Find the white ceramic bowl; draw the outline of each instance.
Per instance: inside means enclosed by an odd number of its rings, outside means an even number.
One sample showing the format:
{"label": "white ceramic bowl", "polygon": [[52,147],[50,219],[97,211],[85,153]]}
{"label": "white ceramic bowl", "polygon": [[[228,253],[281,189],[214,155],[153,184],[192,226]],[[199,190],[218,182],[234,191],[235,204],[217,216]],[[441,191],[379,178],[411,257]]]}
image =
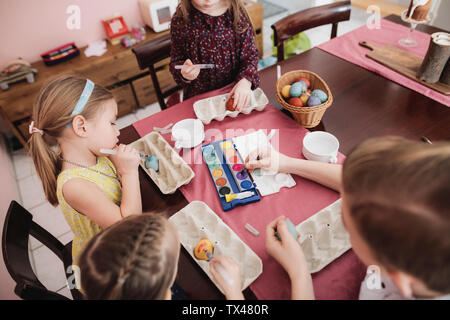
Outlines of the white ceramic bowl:
{"label": "white ceramic bowl", "polygon": [[331,134],[327,132],[321,131],[317,131],[313,132],[308,132],[303,139],[303,143],[302,152],[306,159],[316,161],[331,163],[337,163],[337,155],[339,147],[339,142],[336,137]]}
{"label": "white ceramic bowl", "polygon": [[172,131],[172,140],[175,141],[175,149],[188,148],[192,148],[202,143],[205,137],[204,128],[203,123],[198,119],[185,119],[178,122],[173,126]]}

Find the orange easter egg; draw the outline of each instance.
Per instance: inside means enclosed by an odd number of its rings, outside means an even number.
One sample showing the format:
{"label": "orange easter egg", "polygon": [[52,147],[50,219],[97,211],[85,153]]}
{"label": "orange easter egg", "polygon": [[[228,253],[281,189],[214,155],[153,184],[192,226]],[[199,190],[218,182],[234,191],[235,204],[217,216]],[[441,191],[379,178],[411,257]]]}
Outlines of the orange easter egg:
{"label": "orange easter egg", "polygon": [[292,97],[294,98],[290,98],[288,101],[289,104],[295,106],[299,107],[303,107],[303,103],[302,99],[301,99],[297,97]]}

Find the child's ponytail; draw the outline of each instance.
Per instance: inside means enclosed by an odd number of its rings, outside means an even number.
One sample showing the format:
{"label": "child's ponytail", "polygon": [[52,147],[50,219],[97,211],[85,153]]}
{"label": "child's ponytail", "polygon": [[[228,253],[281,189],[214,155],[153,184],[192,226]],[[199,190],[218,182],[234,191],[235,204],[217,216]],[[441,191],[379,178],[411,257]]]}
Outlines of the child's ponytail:
{"label": "child's ponytail", "polygon": [[52,150],[44,140],[43,135],[35,131],[33,134],[30,129],[31,137],[29,141],[30,153],[38,175],[40,177],[47,200],[54,206],[58,206],[58,201],[56,193],[57,174],[58,174],[60,170],[58,162],[58,157],[55,151]]}
{"label": "child's ponytail", "polygon": [[[36,100],[33,110],[33,120],[30,126],[30,131],[31,137],[29,141],[29,150],[38,175],[42,182],[43,189],[47,199],[52,205],[57,206],[58,202],[56,193],[57,185],[57,177],[61,169],[61,164],[59,160],[60,152],[58,145],[58,140],[62,135],[63,131],[69,126],[74,117],[72,113],[86,85],[87,80],[78,76],[68,75],[62,75],[51,80],[43,86]],[[83,110],[79,114],[88,120],[93,118],[101,110],[101,102],[113,99],[113,95],[107,90],[99,85],[95,85],[91,95]]]}

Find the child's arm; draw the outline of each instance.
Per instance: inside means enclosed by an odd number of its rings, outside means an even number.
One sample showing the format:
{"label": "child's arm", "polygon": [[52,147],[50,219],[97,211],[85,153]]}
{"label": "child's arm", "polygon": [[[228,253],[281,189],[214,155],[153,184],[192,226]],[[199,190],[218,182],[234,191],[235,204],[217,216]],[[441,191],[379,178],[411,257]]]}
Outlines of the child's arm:
{"label": "child's arm", "polygon": [[[257,71],[258,63],[258,51],[255,45],[251,23],[250,22],[248,28],[240,35],[240,51],[239,55],[240,61],[238,74],[236,78],[236,83],[229,94],[234,100],[233,107],[240,111],[247,106],[250,101],[251,90],[258,87],[260,79]],[[241,14],[241,20],[244,19]]]}
{"label": "child's arm", "polygon": [[[248,80],[251,84],[251,88],[252,90],[256,89],[259,85],[260,80],[258,72],[258,50],[256,47],[251,24],[250,23],[248,29],[241,34],[240,35],[240,65],[239,72],[235,81],[239,81],[244,78]],[[241,14],[241,19],[244,19],[242,15]]]}
{"label": "child's arm", "polygon": [[176,65],[183,65],[188,59],[186,52],[186,47],[185,38],[183,33],[184,27],[184,23],[182,18],[174,16],[171,22],[170,32],[171,36],[171,50],[170,54],[171,58],[169,67],[172,75],[176,83],[182,87],[186,87],[192,81],[188,79],[183,77],[181,70],[174,69]]}
{"label": "child's arm", "polygon": [[342,175],[342,165],[338,164],[332,164],[293,158],[285,155],[276,151],[270,144],[266,146],[263,146],[249,154],[245,161],[245,165],[247,169],[265,168],[281,172],[295,174],[323,185],[339,192],[341,187]]}
{"label": "child's arm", "polygon": [[[303,251],[297,240],[289,233],[284,216],[281,216],[267,225],[266,232],[266,248],[268,253],[281,264],[290,277],[292,290],[291,297],[294,300],[307,300],[314,299],[314,292],[311,275],[310,274]],[[281,240],[278,239],[275,234],[276,230],[279,233]]]}
{"label": "child's arm", "polygon": [[[222,289],[225,295],[227,300],[244,300],[244,297],[242,293],[241,288],[240,272],[239,267],[233,259],[227,256],[219,255],[213,258],[210,263],[210,271],[213,277],[217,282]],[[232,279],[232,283],[231,284],[224,279],[221,274],[217,269],[216,264],[220,264],[226,271]]]}
{"label": "child's arm", "polygon": [[123,217],[133,214],[140,214],[141,212],[135,212],[123,210],[123,213],[120,206],[117,205],[107,197],[101,189],[94,183],[84,179],[78,178],[74,178],[65,183],[62,190],[64,198],[69,205],[74,209],[87,217],[101,227],[106,228],[123,219]]}
{"label": "child's arm", "polygon": [[122,189],[122,195],[120,207],[107,197],[103,191],[94,183],[84,179],[78,178],[71,179],[64,184],[62,191],[66,202],[74,209],[83,214],[103,228],[108,227],[124,218],[133,214],[142,214],[142,206],[138,173],[139,157],[137,151],[130,147],[123,144],[115,148],[118,153],[110,158],[114,164],[121,179]]}

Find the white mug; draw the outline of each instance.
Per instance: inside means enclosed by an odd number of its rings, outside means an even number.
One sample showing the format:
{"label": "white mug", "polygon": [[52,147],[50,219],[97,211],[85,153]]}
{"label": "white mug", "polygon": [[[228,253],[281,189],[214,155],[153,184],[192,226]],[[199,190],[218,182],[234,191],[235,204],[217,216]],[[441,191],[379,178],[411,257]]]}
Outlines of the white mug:
{"label": "white mug", "polygon": [[337,155],[339,147],[339,142],[336,137],[331,134],[327,132],[321,131],[316,131],[314,132],[307,132],[303,139],[303,143],[302,152],[306,159],[310,160],[323,162],[330,163],[338,163]]}

